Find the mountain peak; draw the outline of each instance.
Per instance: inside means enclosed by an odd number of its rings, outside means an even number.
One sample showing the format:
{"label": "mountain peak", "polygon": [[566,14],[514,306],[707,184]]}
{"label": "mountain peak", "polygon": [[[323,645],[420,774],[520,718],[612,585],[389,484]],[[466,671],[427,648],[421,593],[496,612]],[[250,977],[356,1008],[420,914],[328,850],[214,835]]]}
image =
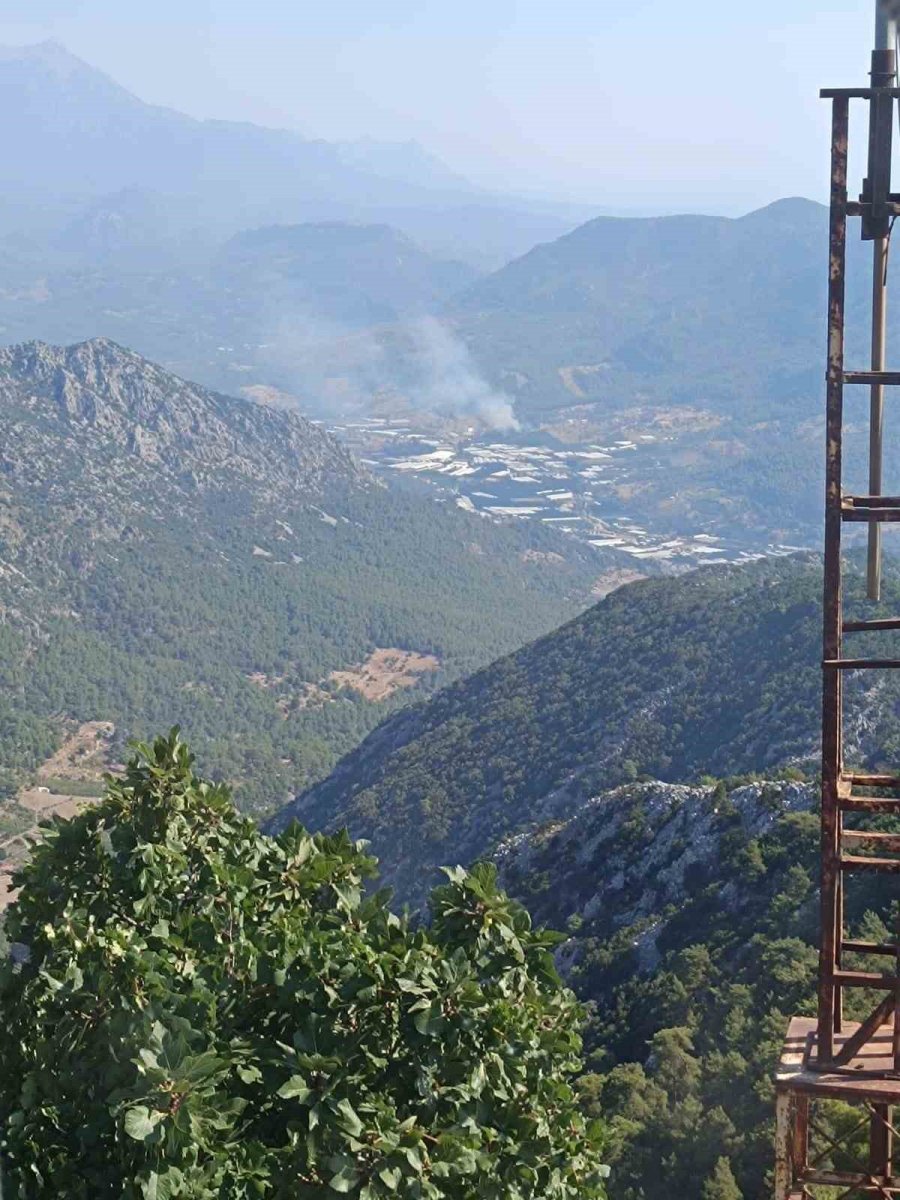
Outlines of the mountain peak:
{"label": "mountain peak", "polygon": [[74,54],[62,43],[55,39],[48,39],[41,42],[21,45],[0,45],[0,63],[19,63],[43,67],[45,71],[62,80],[78,75],[99,77],[109,79],[102,72]]}
{"label": "mountain peak", "polygon": [[224,396],[182,379],[109,339],[100,337],[62,347],[34,341],[0,349],[0,415],[5,407],[27,409],[53,436],[77,440],[81,458],[94,464],[106,462],[119,477],[134,458],[155,464],[161,485],[180,487],[186,464],[190,463],[192,486],[250,485],[277,494],[309,494],[318,491],[327,472],[335,472],[348,481],[365,484],[368,478],[343,447],[296,412],[265,408],[247,400]]}
{"label": "mountain peak", "polygon": [[828,209],[820,203],[801,196],[792,196],[780,198],[758,209],[754,210],[736,219],[741,222],[770,221],[775,219],[792,221],[796,220],[809,222],[810,217],[817,215],[823,215]]}
{"label": "mountain peak", "polygon": [[50,38],[40,42],[17,45],[0,45],[0,61],[5,61],[18,59],[69,60],[79,61],[59,40]]}

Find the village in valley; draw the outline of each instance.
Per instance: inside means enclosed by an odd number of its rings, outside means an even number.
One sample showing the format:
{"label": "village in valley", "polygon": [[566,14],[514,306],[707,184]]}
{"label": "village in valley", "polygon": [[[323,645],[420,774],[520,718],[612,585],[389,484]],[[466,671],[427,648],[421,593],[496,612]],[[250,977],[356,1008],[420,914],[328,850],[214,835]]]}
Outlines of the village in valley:
{"label": "village in valley", "polygon": [[350,445],[366,464],[394,484],[402,479],[428,485],[461,508],[495,520],[527,520],[539,522],[601,549],[618,551],[655,570],[681,570],[704,563],[740,562],[789,554],[805,546],[778,542],[768,530],[743,528],[726,517],[692,523],[682,515],[668,522],[648,506],[642,480],[662,482],[672,469],[671,458],[678,432],[639,433],[613,440],[561,442],[540,428],[524,433],[420,421],[415,413],[408,416],[362,416],[329,423],[328,429]]}

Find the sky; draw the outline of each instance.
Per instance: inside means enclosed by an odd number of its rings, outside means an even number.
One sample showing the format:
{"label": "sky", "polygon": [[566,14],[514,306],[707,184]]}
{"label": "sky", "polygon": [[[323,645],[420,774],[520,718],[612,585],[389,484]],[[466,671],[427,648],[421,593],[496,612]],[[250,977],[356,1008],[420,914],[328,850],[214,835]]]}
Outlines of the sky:
{"label": "sky", "polygon": [[307,135],[329,139],[416,140],[458,172],[492,190],[587,204],[610,211],[740,213],[785,195],[827,196],[828,112],[818,87],[865,84],[875,0],[399,0],[0,0],[0,43],[19,44],[54,38],[146,100],[199,116],[239,119],[297,129]]}

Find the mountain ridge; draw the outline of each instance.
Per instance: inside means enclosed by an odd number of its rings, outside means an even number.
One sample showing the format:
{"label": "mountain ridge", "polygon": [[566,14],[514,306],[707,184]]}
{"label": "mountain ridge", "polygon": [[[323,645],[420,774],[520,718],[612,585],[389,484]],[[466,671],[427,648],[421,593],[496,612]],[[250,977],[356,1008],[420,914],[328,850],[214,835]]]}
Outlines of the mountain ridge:
{"label": "mountain ridge", "polygon": [[[647,402],[675,402],[690,393],[713,400],[720,412],[751,396],[758,411],[762,401],[798,395],[808,404],[814,392],[821,347],[815,317],[827,283],[827,208],[801,198],[785,198],[737,218],[690,214],[644,218],[596,217],[550,243],[539,245],[470,287],[448,309],[491,378],[519,371],[525,380],[516,397],[521,413],[573,403],[557,370],[573,363],[596,367],[580,380],[585,399],[621,405],[640,395]],[[864,301],[862,289],[850,286],[849,299],[852,307]],[[512,324],[525,322],[517,339]],[[854,260],[861,253],[854,243],[849,252]],[[753,355],[742,349],[752,343]]]}
{"label": "mountain ridge", "polygon": [[[478,664],[581,607],[605,559],[540,531],[498,526],[448,505],[384,486],[329,433],[295,413],[215,393],[173,375],[105,338],[66,348],[32,343],[0,351],[0,633],[5,686],[0,692],[0,792],[11,797],[75,723],[111,722],[117,729],[110,753],[121,753],[126,740],[178,722],[192,738],[207,769],[235,782],[244,805],[262,811],[293,792],[292,779],[313,778],[385,712]],[[369,697],[355,683],[367,661],[414,663]],[[473,632],[470,615],[474,609],[488,614]]]}
{"label": "mountain ridge", "polygon": [[[504,241],[516,252],[527,248],[529,232],[560,233],[590,209],[559,206],[558,216],[549,207],[480,190],[412,142],[380,143],[372,139],[333,143],[289,130],[224,119],[197,119],[167,106],[146,103],[106,74],[53,42],[5,49],[0,55],[0,173],[11,196],[35,196],[37,209],[52,208],[71,221],[93,202],[126,189],[143,189],[180,198],[169,214],[173,232],[210,244],[244,227],[286,221],[336,219],[386,219],[402,226],[408,214],[413,236],[441,239],[447,227],[442,214],[461,206],[474,206],[466,225],[457,223],[451,240],[476,257],[497,252],[478,231],[477,207],[483,208],[489,225],[492,211],[503,213],[508,226]],[[27,229],[39,228],[39,212],[19,211],[17,221]],[[521,228],[518,232],[509,217],[517,215]]]}
{"label": "mountain ridge", "polygon": [[[820,643],[820,561],[809,554],[739,566],[706,566],[686,574],[627,584],[564,626],[440,692],[426,702],[388,718],[334,768],[330,776],[301,795],[271,821],[277,828],[293,817],[312,827],[347,825],[353,835],[370,838],[386,878],[406,900],[418,901],[437,867],[451,859],[467,865],[512,834],[549,821],[565,820],[592,794],[645,775],[671,782],[695,782],[704,775],[733,775],[814,761],[819,739]],[[862,764],[883,763],[900,743],[900,691],[894,681],[860,680],[848,677],[847,757]],[[900,582],[892,568],[885,596],[900,601]],[[848,586],[848,608],[861,607],[860,591]],[[875,717],[862,715],[875,692],[879,698]]]}

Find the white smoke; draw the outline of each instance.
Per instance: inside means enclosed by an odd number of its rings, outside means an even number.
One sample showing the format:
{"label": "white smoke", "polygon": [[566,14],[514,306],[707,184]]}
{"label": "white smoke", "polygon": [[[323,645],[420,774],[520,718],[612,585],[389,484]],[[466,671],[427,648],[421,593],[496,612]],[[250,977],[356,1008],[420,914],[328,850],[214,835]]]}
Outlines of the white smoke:
{"label": "white smoke", "polygon": [[423,382],[417,397],[426,410],[452,416],[473,415],[490,427],[499,430],[518,429],[520,425],[509,397],[493,388],[479,373],[467,346],[442,323],[433,317],[424,317],[410,324],[410,329],[423,374]]}
{"label": "white smoke", "polygon": [[269,327],[257,354],[259,363],[271,383],[293,395],[302,409],[330,418],[379,409],[384,396],[402,396],[413,409],[450,418],[470,416],[492,429],[505,430],[520,428],[510,398],[492,387],[480,373],[466,345],[446,324],[430,316],[378,328],[351,329],[307,311],[281,312]]}
{"label": "white smoke", "polygon": [[257,359],[270,381],[292,394],[303,409],[327,417],[356,414],[367,410],[374,395],[383,387],[388,371],[383,347],[369,330],[353,330],[308,311],[295,311],[290,313],[281,312],[269,327],[263,341],[258,348]]}

